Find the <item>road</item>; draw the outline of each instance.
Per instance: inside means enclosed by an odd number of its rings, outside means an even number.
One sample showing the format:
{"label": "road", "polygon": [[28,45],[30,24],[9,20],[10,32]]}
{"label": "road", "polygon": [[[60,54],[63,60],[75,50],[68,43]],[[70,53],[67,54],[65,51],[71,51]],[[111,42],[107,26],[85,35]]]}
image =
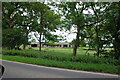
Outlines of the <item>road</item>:
{"label": "road", "polygon": [[3,78],[116,78],[119,76],[117,75],[102,73],[98,73],[92,72],[82,71],[72,70],[59,68],[49,67],[35,65],[22,63],[10,61],[4,60],[3,59],[2,64],[3,64],[5,68],[5,72],[3,76]]}

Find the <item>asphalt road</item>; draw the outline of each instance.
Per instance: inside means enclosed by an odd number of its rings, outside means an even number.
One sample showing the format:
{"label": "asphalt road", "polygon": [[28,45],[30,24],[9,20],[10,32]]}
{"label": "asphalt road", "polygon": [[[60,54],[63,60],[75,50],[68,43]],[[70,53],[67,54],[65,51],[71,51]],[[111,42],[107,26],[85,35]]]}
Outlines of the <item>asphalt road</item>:
{"label": "asphalt road", "polygon": [[3,78],[117,78],[118,76],[119,75],[108,74],[102,73],[98,73],[83,71],[72,70],[59,68],[49,67],[40,66],[28,64],[15,62],[11,61],[2,61],[2,65],[3,64],[5,68],[5,72],[3,76]]}

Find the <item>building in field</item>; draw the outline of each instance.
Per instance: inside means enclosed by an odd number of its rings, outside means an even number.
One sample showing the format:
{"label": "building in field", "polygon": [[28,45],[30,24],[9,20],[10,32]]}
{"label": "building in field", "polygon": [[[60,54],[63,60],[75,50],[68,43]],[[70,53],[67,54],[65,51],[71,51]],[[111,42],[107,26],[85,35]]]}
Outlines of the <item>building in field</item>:
{"label": "building in field", "polygon": [[30,46],[31,44],[31,47],[38,47],[39,46],[39,42],[31,42]]}
{"label": "building in field", "polygon": [[[73,47],[73,45],[68,42],[55,42],[56,45],[44,45],[44,42],[42,42],[41,45],[43,47]],[[39,45],[40,47],[39,42],[31,42],[30,46],[33,47],[39,47]]]}
{"label": "building in field", "polygon": [[60,46],[58,47],[72,47],[72,43],[71,45],[69,42],[54,42]]}

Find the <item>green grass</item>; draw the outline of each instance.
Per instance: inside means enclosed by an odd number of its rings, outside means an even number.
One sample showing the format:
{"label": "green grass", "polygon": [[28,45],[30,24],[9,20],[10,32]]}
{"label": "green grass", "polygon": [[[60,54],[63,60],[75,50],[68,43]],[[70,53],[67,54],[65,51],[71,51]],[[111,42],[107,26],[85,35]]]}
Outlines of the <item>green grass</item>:
{"label": "green grass", "polygon": [[29,50],[3,50],[3,55],[6,55],[19,56],[29,57],[38,58],[50,60],[61,61],[68,61],[72,62],[87,63],[93,63],[97,64],[95,63],[102,64],[108,64],[117,65],[118,64],[118,60],[117,60],[110,58],[101,58],[92,56],[88,56],[82,55],[73,56],[70,54],[64,54],[66,53],[63,54],[59,52],[51,51],[49,50],[45,52],[45,51],[40,52],[35,50],[31,50],[33,49]]}
{"label": "green grass", "polygon": [[60,61],[50,60],[38,58],[32,58],[17,56],[13,56],[3,55],[3,57],[2,58],[6,60],[9,60],[14,61],[27,63],[32,64],[41,65],[46,66],[50,66],[64,68],[72,69],[79,70],[83,70],[90,71],[99,72],[112,73],[117,74],[118,72],[118,66],[116,66],[108,64],[98,64],[84,63],[75,62],[65,61]]}
{"label": "green grass", "polygon": [[[72,55],[73,51],[73,48],[69,48],[65,47],[67,48],[63,47],[65,48],[61,47],[43,47],[42,50],[45,51],[51,51],[59,54],[56,55],[60,54],[67,55]],[[85,50],[82,48],[78,48],[77,51],[77,55],[86,55],[86,50]],[[92,57],[93,55],[93,54],[97,51],[93,50],[89,50],[88,52]],[[40,49],[38,47],[34,47],[31,49],[38,50]]]}
{"label": "green grass", "polygon": [[2,59],[2,55],[0,53],[0,59]]}
{"label": "green grass", "polygon": [[86,50],[81,48],[79,48],[77,54],[78,54],[77,56],[73,56],[72,53],[72,48],[60,48],[49,47],[45,48],[42,48],[42,52],[38,51],[38,48],[34,48],[30,49],[29,48],[26,50],[11,50],[3,49],[2,51],[3,55],[3,59],[14,61],[22,62],[27,63],[40,65],[49,66],[65,68],[80,70],[94,71],[98,72],[115,73],[115,75],[118,71],[118,69],[120,62],[120,61],[117,60],[112,58],[101,58],[93,56],[93,55],[95,52],[94,50],[90,50],[88,55],[84,54],[86,53]]}

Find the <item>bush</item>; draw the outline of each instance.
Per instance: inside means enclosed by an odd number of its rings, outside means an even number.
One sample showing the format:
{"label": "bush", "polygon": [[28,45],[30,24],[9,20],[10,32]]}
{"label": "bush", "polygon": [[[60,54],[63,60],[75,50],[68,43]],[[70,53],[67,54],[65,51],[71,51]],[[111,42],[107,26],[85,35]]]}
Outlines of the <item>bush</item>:
{"label": "bush", "polygon": [[27,43],[27,38],[25,36],[25,32],[21,29],[15,28],[13,29],[3,29],[2,34],[3,38],[2,36],[2,46],[7,48],[10,49],[15,49],[16,45],[18,47],[24,43]]}

